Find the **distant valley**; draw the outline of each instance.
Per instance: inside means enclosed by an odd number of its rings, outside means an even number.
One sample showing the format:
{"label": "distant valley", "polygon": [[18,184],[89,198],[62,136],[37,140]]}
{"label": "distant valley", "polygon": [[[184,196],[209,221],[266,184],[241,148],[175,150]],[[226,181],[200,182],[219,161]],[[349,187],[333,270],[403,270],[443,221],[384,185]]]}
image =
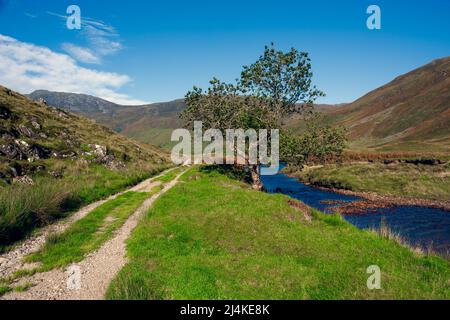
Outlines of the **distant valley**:
{"label": "distant valley", "polygon": [[[359,151],[415,151],[446,152],[450,151],[450,56],[433,62],[396,78],[391,82],[371,92],[351,103],[338,105],[317,105],[316,110],[325,114],[325,120],[332,125],[344,125],[350,129],[350,148]],[[52,92],[39,90],[27,96],[35,100],[43,99],[50,105],[84,115],[125,135],[140,141],[167,148],[171,146],[170,137],[172,130],[181,126],[179,114],[186,106],[183,99],[140,106],[122,106],[99,98],[81,94]],[[294,116],[286,119],[286,127],[301,133],[303,126],[300,118]]]}

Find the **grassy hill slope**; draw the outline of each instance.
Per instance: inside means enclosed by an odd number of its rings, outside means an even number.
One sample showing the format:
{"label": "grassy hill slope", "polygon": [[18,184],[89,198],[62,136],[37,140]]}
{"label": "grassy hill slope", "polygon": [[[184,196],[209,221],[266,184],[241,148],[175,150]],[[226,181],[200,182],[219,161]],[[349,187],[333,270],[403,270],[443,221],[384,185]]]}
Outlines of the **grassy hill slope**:
{"label": "grassy hill slope", "polygon": [[32,101],[27,98],[4,87],[0,87],[0,246],[14,241],[36,226],[43,225],[82,205],[96,200],[118,191],[168,167],[169,161],[167,153],[155,147],[133,141],[109,129],[81,116]]}
{"label": "grassy hill slope", "polygon": [[433,62],[399,77],[382,87],[371,92],[350,104],[327,110],[326,114],[334,124],[345,125],[351,129],[350,137],[355,146],[360,146],[384,151],[401,150],[423,150],[450,151],[450,57],[433,61]]}

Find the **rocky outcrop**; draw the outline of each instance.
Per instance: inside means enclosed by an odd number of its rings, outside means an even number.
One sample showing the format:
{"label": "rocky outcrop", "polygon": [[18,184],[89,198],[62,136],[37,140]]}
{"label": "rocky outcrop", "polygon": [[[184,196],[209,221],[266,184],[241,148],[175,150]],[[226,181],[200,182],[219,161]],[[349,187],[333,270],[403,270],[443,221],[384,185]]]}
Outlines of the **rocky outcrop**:
{"label": "rocky outcrop", "polygon": [[31,145],[24,140],[16,139],[13,142],[5,144],[0,145],[0,155],[4,155],[7,159],[12,160],[27,160],[31,162],[38,159],[46,159],[51,156],[51,152],[48,148],[35,144]]}

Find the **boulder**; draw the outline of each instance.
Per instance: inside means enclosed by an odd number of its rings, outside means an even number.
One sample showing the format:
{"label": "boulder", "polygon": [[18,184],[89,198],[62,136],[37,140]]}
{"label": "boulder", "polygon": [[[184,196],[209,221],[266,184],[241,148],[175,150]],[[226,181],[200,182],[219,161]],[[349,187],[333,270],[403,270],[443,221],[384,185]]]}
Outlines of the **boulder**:
{"label": "boulder", "polygon": [[26,185],[33,185],[34,183],[34,182],[30,177],[25,175],[26,176],[23,176],[13,179],[13,183],[18,183]]}
{"label": "boulder", "polygon": [[100,158],[103,158],[107,156],[107,148],[104,146],[93,144],[88,144],[89,148],[93,151],[94,155],[95,155]]}
{"label": "boulder", "polygon": [[35,135],[32,129],[29,128],[23,125],[19,125],[18,130],[21,134],[29,138],[33,138]]}
{"label": "boulder", "polygon": [[36,118],[32,117],[34,118],[30,118],[30,122],[32,127],[36,130],[41,130],[41,126],[38,122]]}
{"label": "boulder", "polygon": [[25,154],[24,154],[18,146],[14,144],[2,144],[4,145],[0,145],[0,154],[2,154],[11,160],[22,160],[26,158]]}

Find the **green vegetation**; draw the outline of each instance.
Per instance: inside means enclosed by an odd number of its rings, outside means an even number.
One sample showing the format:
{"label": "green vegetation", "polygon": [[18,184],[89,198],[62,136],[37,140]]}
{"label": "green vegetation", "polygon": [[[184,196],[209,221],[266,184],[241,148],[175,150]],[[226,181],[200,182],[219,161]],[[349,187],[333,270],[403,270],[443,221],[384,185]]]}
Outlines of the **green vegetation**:
{"label": "green vegetation", "polygon": [[[159,198],[147,216],[134,231],[128,242],[129,262],[110,285],[107,295],[108,299],[387,299],[450,298],[449,278],[450,270],[448,261],[434,256],[419,255],[397,243],[381,237],[372,232],[359,230],[346,222],[338,215],[326,215],[313,210],[311,223],[306,219],[304,213],[288,204],[288,196],[274,195],[253,191],[247,184],[230,178],[214,170],[193,169],[181,177],[182,182]],[[380,266],[382,273],[382,290],[368,291],[366,283],[369,276],[366,272],[367,267],[374,264]]]}
{"label": "green vegetation", "polygon": [[13,290],[8,286],[0,286],[0,297],[5,294]]}
{"label": "green vegetation", "polygon": [[32,286],[33,288],[33,284],[31,283],[24,283],[26,284],[16,286],[13,290],[16,292],[24,292],[28,291]]}
{"label": "green vegetation", "polygon": [[67,230],[61,234],[53,234],[48,237],[44,246],[40,251],[28,257],[26,261],[33,262],[40,262],[39,271],[44,271],[58,267],[66,266],[72,263],[81,261],[88,253],[96,250],[112,236],[114,231],[123,225],[129,216],[136,211],[143,201],[149,197],[149,193],[128,192],[113,199],[108,201],[91,212],[85,217],[77,221]]}
{"label": "green vegetation", "polygon": [[[180,115],[186,128],[193,129],[195,122],[201,119],[204,130],[214,129],[222,130],[222,139],[226,140],[226,130],[232,128],[240,128],[244,130],[268,130],[267,145],[272,143],[272,129],[279,130],[283,125],[284,118],[299,115],[309,124],[313,122],[308,128],[309,132],[301,138],[294,136],[290,131],[282,130],[280,142],[281,148],[281,155],[284,160],[301,164],[310,157],[324,158],[340,156],[345,145],[345,135],[343,130],[324,126],[314,117],[310,117],[313,112],[312,105],[317,98],[324,96],[323,92],[317,89],[312,83],[313,74],[311,60],[308,53],[299,51],[293,48],[285,52],[276,49],[273,43],[265,47],[264,52],[255,63],[243,67],[240,78],[236,79],[236,83],[225,83],[214,77],[210,82],[210,86],[206,91],[196,86],[184,96],[187,107]],[[246,167],[252,172],[253,188],[261,191],[263,187],[260,177],[257,163],[252,163]],[[250,142],[241,151],[245,156],[250,153]]]}
{"label": "green vegetation", "polygon": [[294,173],[294,175],[299,176],[302,180],[318,186],[337,188],[361,192],[374,192],[382,195],[386,195],[419,198],[425,199],[446,200],[450,199],[450,165],[438,165],[434,166],[399,163],[395,163],[387,165],[379,163],[366,164],[354,164],[330,165],[301,172]]}
{"label": "green vegetation", "polygon": [[44,176],[36,176],[33,185],[14,184],[0,189],[0,252],[7,249],[9,245],[22,238],[37,227],[41,227],[67,215],[82,206],[101,199],[118,192],[158,173],[164,168],[150,165],[132,166],[127,170],[119,171],[110,170],[100,165],[90,165],[77,163],[71,164],[59,163],[64,166],[65,175],[61,180]]}
{"label": "green vegetation", "polygon": [[181,168],[177,168],[170,171],[160,177],[155,179],[155,181],[159,181],[163,183],[164,184],[169,182],[173,180],[177,175],[183,171],[183,168],[179,167]]}
{"label": "green vegetation", "polygon": [[81,206],[106,197],[157,173],[169,167],[167,154],[158,148],[133,141],[114,133],[111,129],[98,125],[93,121],[56,108],[52,108],[43,103],[36,103],[17,93],[0,86],[0,111],[1,115],[0,128],[0,201],[0,252],[7,250],[17,241],[26,236],[35,229],[64,216]]}
{"label": "green vegetation", "polygon": [[143,126],[138,126],[129,128],[124,134],[129,137],[138,141],[151,144],[162,148],[167,150],[171,150],[176,143],[171,141],[171,136],[173,131],[177,127],[171,128],[151,128],[141,125]]}

